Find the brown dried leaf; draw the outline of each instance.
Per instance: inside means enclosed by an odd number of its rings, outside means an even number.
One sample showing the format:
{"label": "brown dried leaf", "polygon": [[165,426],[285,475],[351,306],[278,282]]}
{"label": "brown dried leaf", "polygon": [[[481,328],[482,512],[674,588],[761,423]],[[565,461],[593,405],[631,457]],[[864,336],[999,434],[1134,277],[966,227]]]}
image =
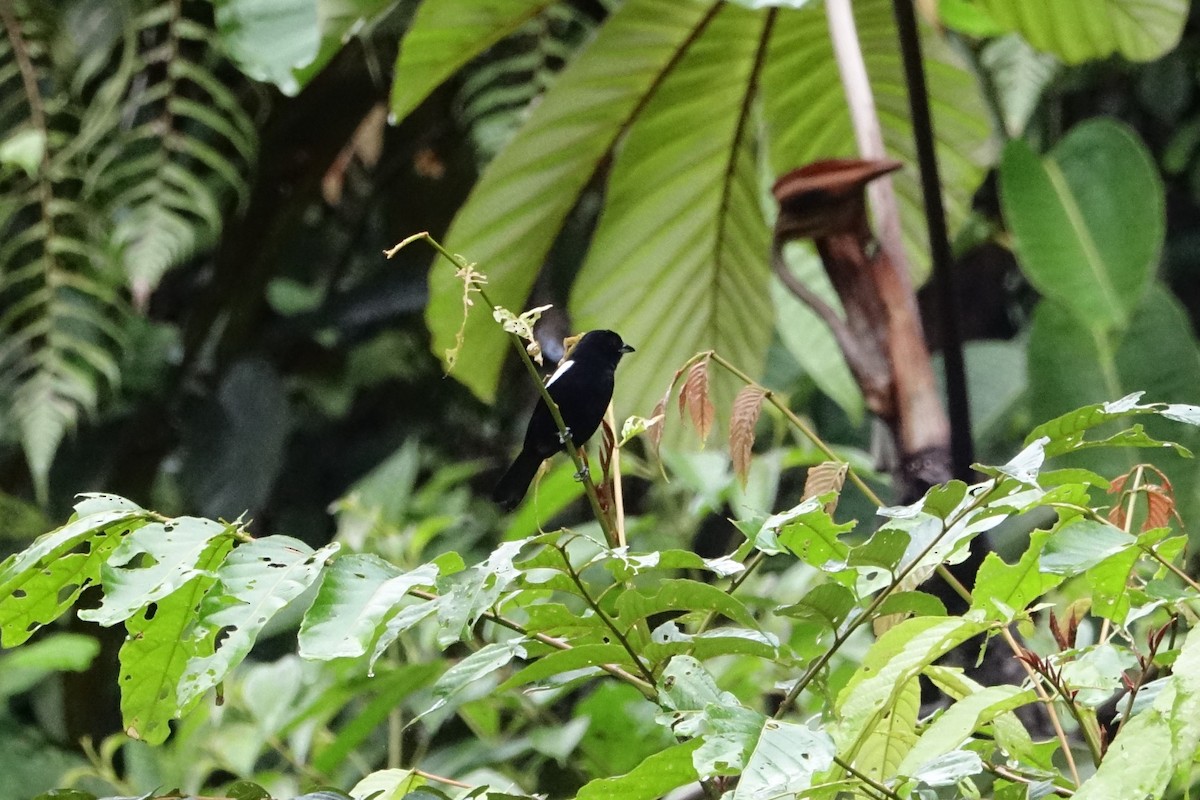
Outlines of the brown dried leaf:
{"label": "brown dried leaf", "polygon": [[762,401],[765,395],[765,390],[757,386],[746,386],[738,394],[734,400],[730,424],[730,435],[729,439],[731,459],[735,473],[744,487],[747,481],[750,466],[752,449],[755,439],[755,428],[761,412]]}
{"label": "brown dried leaf", "polygon": [[1144,487],[1147,504],[1146,516],[1142,526],[1142,531],[1169,526],[1171,516],[1175,513],[1175,501],[1167,488],[1152,484]]}
{"label": "brown dried leaf", "polygon": [[825,507],[826,513],[832,515],[836,509],[837,503],[847,475],[849,466],[847,463],[838,461],[827,461],[809,468],[802,495],[802,501],[831,492],[835,492],[835,497]]}
{"label": "brown dried leaf", "polygon": [[679,396],[680,415],[686,410],[700,437],[702,443],[706,441],[715,419],[715,408],[709,397],[708,357],[697,362],[688,372]]}

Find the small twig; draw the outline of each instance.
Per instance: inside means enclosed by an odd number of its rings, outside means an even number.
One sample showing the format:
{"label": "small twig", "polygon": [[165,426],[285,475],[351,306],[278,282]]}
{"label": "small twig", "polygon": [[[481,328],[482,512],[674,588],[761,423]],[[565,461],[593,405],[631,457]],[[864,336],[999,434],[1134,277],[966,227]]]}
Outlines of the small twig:
{"label": "small twig", "polygon": [[411,769],[412,774],[416,775],[429,780],[458,788],[469,789],[475,789],[474,785],[462,782],[454,779],[417,769]]}
{"label": "small twig", "polygon": [[[1004,779],[1029,786],[1034,784],[1035,780],[1022,775],[1007,767],[993,764],[983,760],[983,766],[984,770]],[[1074,790],[1064,787],[1055,786],[1050,790],[1055,794],[1062,797],[1071,797],[1075,794]]]}
{"label": "small twig", "polygon": [[563,558],[567,574],[575,584],[584,600],[598,617],[613,634],[617,640],[630,656],[645,679],[651,686],[655,685],[655,677],[642,660],[638,653],[618,627],[591,596],[578,573],[574,568],[565,549],[557,545],[553,545]]}
{"label": "small twig", "polygon": [[[496,624],[559,650],[570,650],[574,647],[563,640],[541,633],[531,632],[515,621],[494,612],[486,611],[480,616]],[[657,700],[657,694],[653,681],[648,681],[627,671],[618,665],[603,664],[598,667],[611,675],[635,687],[650,700]],[[423,600],[436,600],[440,597],[435,593],[417,589],[410,589],[409,594]]]}
{"label": "small twig", "polygon": [[872,789],[890,800],[901,800],[900,796],[895,792],[886,786],[854,768],[850,763],[835,755],[833,758],[835,764],[846,771],[859,780],[868,785]]}

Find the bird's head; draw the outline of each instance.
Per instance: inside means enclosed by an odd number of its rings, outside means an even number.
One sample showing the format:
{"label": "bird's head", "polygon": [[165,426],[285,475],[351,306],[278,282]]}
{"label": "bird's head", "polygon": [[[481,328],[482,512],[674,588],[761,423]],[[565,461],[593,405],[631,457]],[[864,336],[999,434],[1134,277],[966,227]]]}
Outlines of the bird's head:
{"label": "bird's head", "polygon": [[618,334],[610,330],[599,329],[587,332],[581,336],[573,348],[569,350],[566,357],[575,360],[594,360],[615,366],[625,354],[634,352],[634,348],[624,342]]}

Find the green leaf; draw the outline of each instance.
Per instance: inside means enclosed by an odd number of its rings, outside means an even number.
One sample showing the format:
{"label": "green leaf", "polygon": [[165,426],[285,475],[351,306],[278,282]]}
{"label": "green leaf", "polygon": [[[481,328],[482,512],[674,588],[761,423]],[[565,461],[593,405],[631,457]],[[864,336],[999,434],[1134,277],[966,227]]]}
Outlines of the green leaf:
{"label": "green leaf", "polygon": [[[1035,47],[1054,54],[1070,65],[1104,58],[1116,52],[1132,61],[1151,61],[1173,49],[1179,40],[1188,12],[1188,0],[1055,0],[1051,5],[1039,0],[978,0],[979,4],[999,26],[1019,33]],[[1086,24],[1069,24],[1073,21],[1086,20]]]}
{"label": "green leaf", "polygon": [[[667,75],[650,98],[616,154],[605,197],[605,205],[586,260],[573,286],[570,307],[581,328],[611,327],[639,349],[637,355],[623,364],[616,390],[618,408],[645,414],[656,405],[677,367],[697,351],[714,349],[754,377],[762,372],[773,326],[767,261],[768,232],[759,201],[759,174],[755,159],[754,95],[773,16],[723,4]],[[712,370],[710,380],[715,404],[724,420],[742,382],[723,370]]]}
{"label": "green leaf", "polygon": [[[838,157],[859,157],[823,8],[813,7],[798,11],[779,11],[763,73],[763,94],[772,175],[779,175],[815,160]],[[939,165],[949,226],[952,231],[968,218],[974,194],[993,159],[989,119],[975,77],[941,36],[925,28],[922,36]],[[903,69],[897,54],[897,36],[891,3],[886,0],[855,0],[853,7],[861,46],[879,114],[887,154],[909,165],[917,162]],[[905,248],[915,276],[922,279],[928,272],[928,245],[918,171],[909,168],[891,176],[899,204]]]}
{"label": "green leaf", "polygon": [[102,565],[124,536],[145,524],[145,511],[122,509],[95,513],[79,518],[56,531],[39,537],[29,548],[8,558],[0,566],[0,642],[7,648],[23,643],[40,627],[56,619],[74,604],[83,590],[100,579]]}
{"label": "green leaf", "polygon": [[780,608],[774,612],[778,615],[816,620],[824,627],[836,631],[856,604],[856,598],[849,588],[837,583],[830,582],[821,584],[808,591],[798,603]]}
{"label": "green leaf", "polygon": [[472,683],[487,676],[492,675],[515,659],[526,657],[525,640],[517,638],[508,641],[490,643],[464,658],[449,668],[437,681],[432,689],[434,702],[416,717],[413,722],[445,706]]}
{"label": "green leaf", "polygon": [[318,25],[318,3],[308,0],[215,0],[215,21],[222,46],[244,74],[258,81],[274,83],[285,95],[295,95],[301,87],[292,70],[310,62],[316,57],[320,43],[320,31]]}
{"label": "green leaf", "polygon": [[805,725],[768,719],[764,725],[761,735],[733,793],[731,800],[757,800],[761,798],[787,796],[803,790],[812,785],[813,775],[828,770],[832,765],[835,752],[833,742],[826,733],[813,730]]}
{"label": "green leaf", "polygon": [[413,770],[392,768],[372,772],[360,780],[350,791],[350,796],[356,800],[400,800],[426,784],[426,779]]}
{"label": "green leaf", "polygon": [[52,674],[66,671],[81,672],[88,668],[100,650],[100,643],[92,637],[73,633],[56,633],[0,657],[0,699],[5,699],[28,690]]}
{"label": "green leaf", "polygon": [[916,677],[924,667],[932,663],[962,642],[987,629],[985,624],[952,617],[919,617],[904,621],[889,630],[871,646],[861,666],[838,695],[836,709],[841,718],[833,733],[840,754],[852,760],[872,729],[894,706],[903,691],[906,682]]}
{"label": "green leaf", "polygon": [[326,572],[316,598],[306,614],[299,633],[299,652],[302,657],[321,660],[361,656],[369,650],[386,618],[397,611],[400,603],[410,590],[418,586],[434,586],[438,576],[436,565],[428,564],[406,573],[375,555],[367,554],[351,554],[335,560]]}
{"label": "green leaf", "polygon": [[[1200,446],[1195,407],[1171,404],[1195,403],[1200,394],[1200,355],[1187,314],[1168,289],[1155,282],[1146,293],[1131,320],[1129,329],[1118,338],[1097,336],[1049,303],[1040,304],[1035,314],[1029,344],[1031,411],[1037,419],[1053,418],[1033,431],[1030,437],[1049,436],[1048,456],[1070,452],[1119,428],[1099,426],[1136,416],[1147,417],[1144,430],[1155,439],[1175,440],[1192,450]],[[1200,506],[1200,465],[1196,461],[1162,457],[1162,445],[1151,445],[1156,451],[1152,459],[1167,474],[1175,488],[1179,508],[1185,519]],[[1072,459],[1071,466],[1085,466],[1110,478],[1123,473],[1147,457],[1132,450],[1106,450]],[[1139,402],[1143,392],[1163,404]]]}
{"label": "green leaf", "polygon": [[200,610],[200,626],[219,631],[215,652],[190,658],[178,685],[179,705],[184,708],[224,679],[228,671],[244,659],[259,634],[272,617],[317,580],[324,564],[339,548],[336,543],[315,551],[305,543],[290,537],[277,535],[254,540],[237,548],[222,562],[216,574],[219,585],[206,595]]}
{"label": "green leaf", "polygon": [[740,775],[751,755],[767,720],[763,713],[737,705],[710,705],[704,710],[705,727],[702,746],[693,754],[693,763],[701,780],[718,775]]}
{"label": "green leaf", "polygon": [[520,0],[497,3],[481,0],[429,0],[421,4],[407,33],[401,41],[391,94],[391,116],[397,121],[402,120],[439,85],[461,67],[553,4],[553,0]]}
{"label": "green leaf", "polygon": [[741,601],[713,585],[685,579],[667,579],[658,583],[653,593],[638,591],[626,591],[617,600],[615,608],[621,623],[628,628],[637,621],[665,611],[713,611],[730,618],[750,628],[757,627],[754,617]]}
{"label": "green leaf", "polygon": [[1136,538],[1110,524],[1077,516],[1056,529],[1045,546],[1040,558],[1040,566],[1043,571],[1061,575],[1072,575],[1080,573],[1119,553],[1136,548]]}
{"label": "green leaf", "polygon": [[1151,708],[1135,716],[1123,725],[1094,775],[1084,782],[1074,796],[1079,800],[1118,800],[1135,797],[1163,797],[1174,776],[1182,778],[1190,772],[1200,740],[1200,635],[1193,629],[1184,644],[1167,684],[1156,698]]}
{"label": "green leaf", "polygon": [[[615,12],[594,39],[562,73],[533,110],[527,123],[489,166],[456,217],[446,238],[447,248],[477,262],[489,279],[489,295],[496,304],[515,310],[521,308],[561,224],[598,167],[693,37],[722,6],[712,0],[631,0]],[[482,399],[492,399],[509,343],[484,308],[469,317],[455,376]],[[425,317],[433,337],[432,348],[440,356],[454,344],[462,313],[461,287],[451,267],[437,262],[430,273],[430,298]]]}
{"label": "green leaf", "polygon": [[232,537],[235,527],[195,517],[183,517],[164,522],[151,522],[124,538],[111,554],[101,570],[104,595],[99,608],[80,610],[81,619],[108,627],[129,618],[139,609],[170,594],[198,575],[204,568],[197,563],[213,539],[223,535]]}
{"label": "green leaf", "polygon": [[1059,63],[1053,57],[1037,52],[1020,36],[1010,34],[986,43],[979,52],[980,63],[990,76],[997,98],[1005,130],[1009,137],[1021,136],[1037,107],[1043,92],[1059,71]]}
{"label": "green leaf", "polygon": [[667,748],[647,758],[633,770],[621,776],[593,780],[583,786],[576,795],[577,800],[656,800],[676,788],[698,780],[698,775],[693,763],[694,752],[700,747],[702,741],[694,739]]}
{"label": "green leaf", "polygon": [[1000,685],[983,688],[956,701],[924,731],[898,767],[897,772],[902,775],[916,777],[924,765],[958,748],[975,732],[998,716],[1020,707],[1037,701],[1037,694],[1031,689],[1022,690],[1017,686]]}
{"label": "green leaf", "polygon": [[1163,189],[1154,161],[1134,131],[1112,120],[1100,119],[1082,123],[1073,128],[1046,159],[1039,159],[1025,141],[1013,140],[1006,147],[1000,170],[1001,194],[1005,217],[1014,236],[1014,249],[1023,270],[1038,291],[1062,305],[1084,326],[1097,332],[1125,328],[1153,273],[1162,247],[1165,229]]}
{"label": "green leaf", "polygon": [[1036,530],[1031,533],[1029,545],[1016,564],[1009,565],[995,552],[988,553],[978,571],[973,590],[972,610],[982,611],[990,619],[1007,622],[1024,612],[1029,605],[1047,591],[1062,582],[1062,575],[1042,573],[1039,569],[1041,556],[1050,534],[1044,530]]}
{"label": "green leaf", "polygon": [[179,589],[155,603],[143,608],[125,622],[128,635],[119,652],[122,717],[126,735],[153,745],[162,743],[170,733],[169,722],[200,700],[199,695],[189,704],[180,704],[177,690],[179,681],[190,659],[202,653],[211,653],[217,631],[196,625],[202,600],[216,581],[215,572],[233,547],[232,537],[211,540],[207,550],[196,561],[199,573]]}
{"label": "green leaf", "polygon": [[496,691],[504,691],[566,672],[609,664],[625,666],[632,666],[634,662],[628,651],[620,644],[583,644],[567,650],[557,650],[552,652],[516,673],[498,687]]}
{"label": "green leaf", "polygon": [[463,638],[483,613],[491,609],[519,576],[519,572],[513,562],[529,539],[512,542],[503,542],[492,552],[484,562],[467,571],[453,576],[439,588],[441,595],[437,607],[439,626],[438,641],[442,648]]}
{"label": "green leaf", "polygon": [[655,666],[671,656],[685,654],[692,655],[699,659],[708,659],[723,655],[747,655],[772,661],[779,659],[779,642],[772,634],[741,628],[721,627],[695,635],[684,633],[672,622],[667,622],[652,631],[652,640],[641,648],[641,655]]}
{"label": "green leaf", "polygon": [[855,759],[855,766],[870,778],[881,781],[890,781],[898,772],[900,764],[917,740],[916,727],[920,709],[920,680],[910,679],[904,685],[891,708],[870,731]]}

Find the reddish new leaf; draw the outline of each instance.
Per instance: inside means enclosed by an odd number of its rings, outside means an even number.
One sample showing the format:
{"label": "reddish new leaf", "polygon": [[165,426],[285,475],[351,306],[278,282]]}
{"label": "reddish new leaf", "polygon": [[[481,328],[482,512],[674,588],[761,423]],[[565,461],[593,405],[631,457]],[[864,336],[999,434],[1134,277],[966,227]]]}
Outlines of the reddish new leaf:
{"label": "reddish new leaf", "polygon": [[751,461],[751,455],[755,437],[755,428],[761,412],[761,406],[765,391],[760,387],[751,385],[743,388],[737,395],[733,404],[730,426],[729,446],[734,471],[742,485],[746,484]]}

